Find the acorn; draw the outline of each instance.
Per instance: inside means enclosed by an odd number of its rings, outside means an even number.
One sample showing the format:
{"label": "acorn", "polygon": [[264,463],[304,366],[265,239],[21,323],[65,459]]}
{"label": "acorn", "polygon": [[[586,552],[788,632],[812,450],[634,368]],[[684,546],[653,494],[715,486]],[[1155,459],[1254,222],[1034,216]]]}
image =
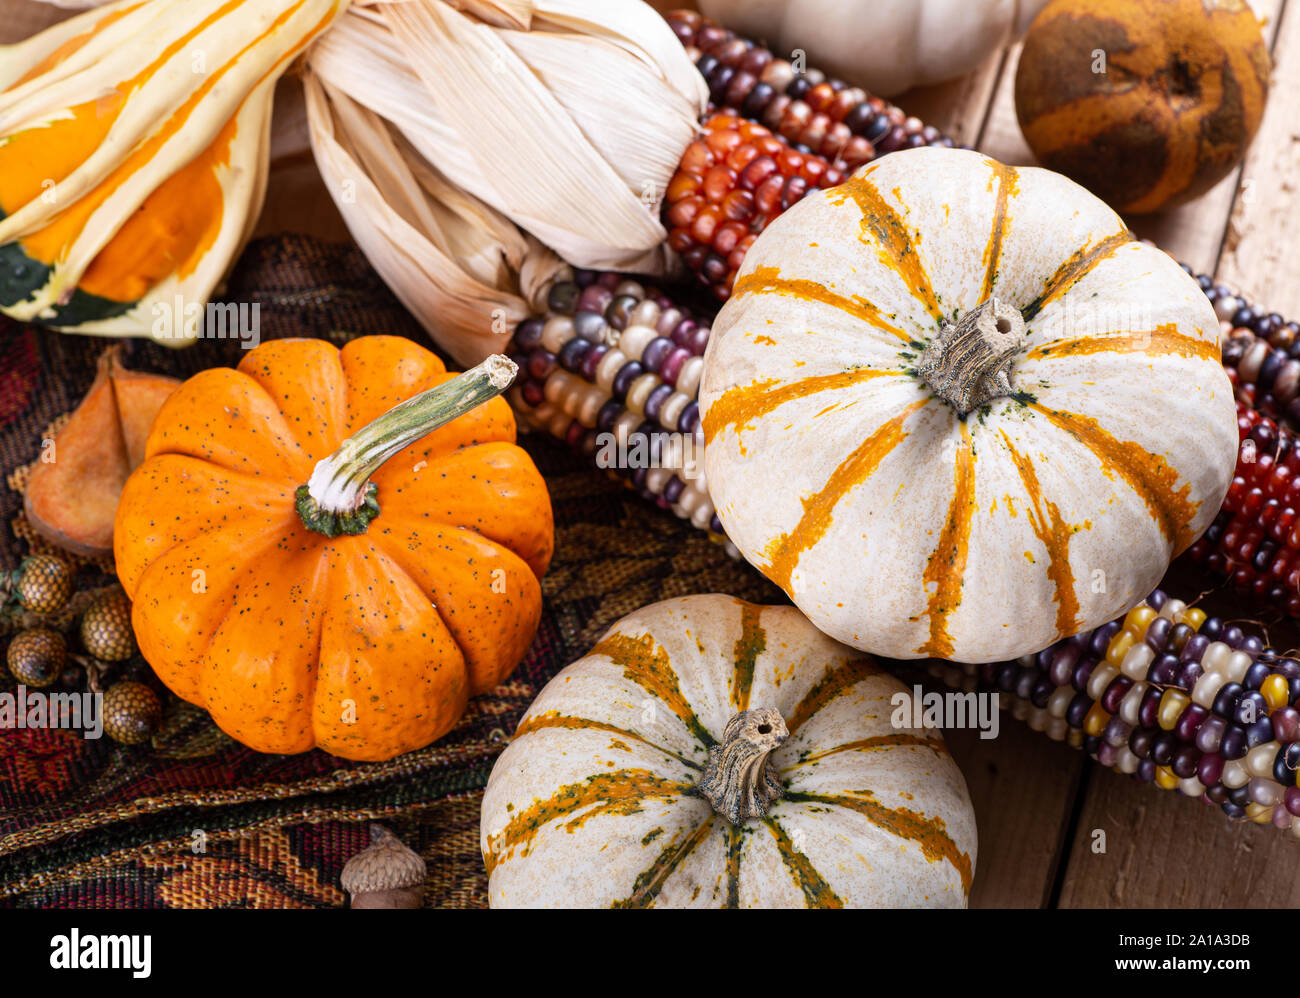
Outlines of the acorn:
{"label": "acorn", "polygon": [[355,909],[414,909],[422,906],[427,868],[424,859],[404,844],[386,828],[373,823],[370,828],[372,844],[347,862],[341,874],[341,884],[351,897],[351,907]]}
{"label": "acorn", "polygon": [[131,624],[131,603],[122,591],[114,590],[99,597],[86,609],[81,621],[81,636],[84,647],[89,654],[103,661],[115,662],[129,658],[135,652],[135,642]]}
{"label": "acorn", "polygon": [[139,745],[151,739],[160,726],[162,718],[162,706],[158,697],[150,687],[134,681],[121,681],[110,687],[103,695],[102,714],[104,721],[104,730],[113,740],[125,745]]}
{"label": "acorn", "polygon": [[7,665],[13,676],[25,685],[38,688],[48,687],[59,679],[67,661],[66,643],[61,633],[50,628],[38,627],[22,631],[15,635],[7,649]]}
{"label": "acorn", "polygon": [[49,555],[34,555],[24,560],[17,571],[14,593],[19,603],[25,608],[35,613],[48,614],[56,612],[65,606],[72,593],[72,571],[62,559]]}

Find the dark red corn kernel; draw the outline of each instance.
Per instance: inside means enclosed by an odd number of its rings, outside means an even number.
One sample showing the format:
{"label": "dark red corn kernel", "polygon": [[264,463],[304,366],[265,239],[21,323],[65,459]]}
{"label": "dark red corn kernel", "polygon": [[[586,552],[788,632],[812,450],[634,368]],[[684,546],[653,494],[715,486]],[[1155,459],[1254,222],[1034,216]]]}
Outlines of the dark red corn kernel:
{"label": "dark red corn kernel", "polygon": [[596,379],[596,372],[599,364],[610,348],[603,344],[595,344],[584,354],[579,372],[586,381],[594,383]]}
{"label": "dark red corn kernel", "polygon": [[1221,784],[1217,784],[1207,787],[1205,795],[1206,799],[1215,804],[1221,805],[1227,801],[1227,788]]}
{"label": "dark red corn kernel", "polygon": [[515,326],[514,341],[518,348],[525,351],[530,350],[540,344],[544,323],[541,319],[532,318],[524,321]]}
{"label": "dark red corn kernel", "polygon": [[1158,725],[1159,707],[1164,691],[1157,688],[1150,688],[1145,693],[1139,707],[1138,717],[1140,725],[1155,729]]}
{"label": "dark red corn kernel", "polygon": [[1288,706],[1273,711],[1270,717],[1274,733],[1274,739],[1282,743],[1300,741],[1300,710],[1292,706]]}
{"label": "dark red corn kernel", "polygon": [[528,373],[533,377],[540,380],[544,379],[554,371],[556,366],[556,356],[543,348],[539,347],[529,355],[528,368]]}
{"label": "dark red corn kernel", "polygon": [[1190,742],[1194,740],[1200,728],[1204,723],[1209,715],[1208,711],[1196,704],[1192,703],[1187,706],[1179,717],[1174,728],[1174,732],[1179,739],[1186,742]]}
{"label": "dark red corn kernel", "polygon": [[576,449],[580,447],[586,434],[586,429],[579,421],[575,419],[570,424],[566,433],[565,438],[566,443],[572,448]]}
{"label": "dark red corn kernel", "polygon": [[1128,740],[1129,749],[1140,759],[1150,759],[1152,748],[1156,736],[1155,732],[1147,728],[1138,727],[1133,729]]}
{"label": "dark red corn kernel", "polygon": [[1195,632],[1188,624],[1178,623],[1171,629],[1167,645],[1167,651],[1174,654],[1180,654],[1190,638]]}
{"label": "dark red corn kernel", "polygon": [[1226,723],[1223,719],[1208,715],[1197,731],[1195,741],[1198,748],[1205,753],[1215,753],[1219,751],[1223,735],[1226,728]]}
{"label": "dark red corn kernel", "polygon": [[542,382],[530,379],[524,382],[521,389],[523,398],[526,404],[534,408],[542,404],[545,400],[544,387]]}
{"label": "dark red corn kernel", "polygon": [[1292,786],[1285,790],[1283,797],[1283,804],[1287,811],[1292,815],[1300,817],[1300,787]]}
{"label": "dark red corn kernel", "polygon": [[1132,688],[1133,682],[1130,678],[1123,676],[1118,676],[1108,684],[1100,701],[1104,710],[1113,715],[1117,713],[1123,699]]}
{"label": "dark red corn kernel", "polygon": [[1224,760],[1219,754],[1211,753],[1201,753],[1197,765],[1197,778],[1202,784],[1208,787],[1212,786],[1220,781],[1224,766]]}

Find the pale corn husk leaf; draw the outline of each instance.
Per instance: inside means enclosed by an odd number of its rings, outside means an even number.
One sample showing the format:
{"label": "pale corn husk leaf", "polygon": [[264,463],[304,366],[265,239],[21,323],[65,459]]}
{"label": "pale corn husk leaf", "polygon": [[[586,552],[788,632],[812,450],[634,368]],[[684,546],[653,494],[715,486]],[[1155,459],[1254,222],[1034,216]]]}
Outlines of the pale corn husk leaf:
{"label": "pale corn husk leaf", "polygon": [[424,325],[432,337],[459,363],[468,367],[504,348],[514,324],[540,308],[548,284],[564,265],[555,255],[504,217],[440,176],[386,119],[330,87],[310,70],[303,76],[313,149],[326,184],[359,246],[404,304]]}
{"label": "pale corn husk leaf", "polygon": [[[223,0],[128,0],[85,12],[17,45],[0,49],[0,154],[0,252],[0,309],[14,317],[63,329],[107,335],[151,336],[176,345],[197,336],[202,308],[252,230],[265,193],[272,103],[276,80],[303,48],[344,9],[348,0],[248,0],[229,10]],[[150,206],[195,197],[183,218],[193,223],[195,212],[212,212],[193,247],[175,242],[166,217],[149,229]],[[126,258],[127,248],[144,262],[109,281],[95,270],[115,251]],[[106,130],[86,151],[76,143]],[[47,177],[38,192],[31,181]],[[164,264],[161,276],[148,275]]]}
{"label": "pale corn husk leaf", "polygon": [[576,266],[660,273],[670,266],[657,207],[680,154],[693,137],[708,94],[701,78],[661,17],[639,0],[482,0],[455,5],[439,0],[374,3],[362,0],[311,50],[310,65],[323,82],[392,121],[426,160],[451,182],[526,229]]}

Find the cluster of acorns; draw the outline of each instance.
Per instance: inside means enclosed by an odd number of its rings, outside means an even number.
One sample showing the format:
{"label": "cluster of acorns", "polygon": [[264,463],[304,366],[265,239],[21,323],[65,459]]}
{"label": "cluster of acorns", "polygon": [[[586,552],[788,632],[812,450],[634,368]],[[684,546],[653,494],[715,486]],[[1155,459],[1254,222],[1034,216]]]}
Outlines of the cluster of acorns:
{"label": "cluster of acorns", "polygon": [[[64,678],[70,664],[81,664],[92,692],[100,692],[100,677],[135,655],[136,647],[131,625],[131,602],[116,586],[93,597],[80,616],[77,630],[85,654],[69,652],[68,639],[52,618],[66,611],[73,596],[73,573],[65,561],[52,555],[41,554],[28,557],[8,580],[11,599],[27,614],[8,646],[6,660],[9,672],[21,683],[34,688],[47,688]],[[140,745],[153,737],[162,722],[162,705],[157,695],[147,684],[120,678],[102,691],[104,730],[113,740],[126,745]]]}

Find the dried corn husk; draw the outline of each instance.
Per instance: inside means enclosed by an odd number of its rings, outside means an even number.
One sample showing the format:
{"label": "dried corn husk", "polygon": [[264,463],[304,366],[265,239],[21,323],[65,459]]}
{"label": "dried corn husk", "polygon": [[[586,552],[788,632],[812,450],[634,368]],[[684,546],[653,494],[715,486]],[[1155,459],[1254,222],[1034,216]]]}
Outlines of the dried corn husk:
{"label": "dried corn husk", "polygon": [[558,257],[501,215],[440,177],[389,122],[308,73],[304,80],[315,157],[343,216],[360,247],[410,311],[422,321],[434,339],[460,363],[469,367],[502,348],[516,322],[541,309],[547,286],[563,264]]}
{"label": "dried corn husk", "polygon": [[659,217],[660,198],[708,100],[705,84],[662,18],[641,0],[359,0],[309,52],[307,78],[309,119],[318,163],[350,229],[382,277],[459,363],[472,364],[503,346],[513,322],[537,308],[536,295],[560,264],[550,250],[572,265],[661,274],[672,267]]}
{"label": "dried corn husk", "polygon": [[151,336],[176,346],[198,335],[203,305],[224,275],[256,222],[265,190],[274,84],[296,55],[347,6],[347,0],[185,0],[117,0],[64,21],[19,44],[0,48],[0,310],[23,321],[38,321],[55,328],[108,335]]}

